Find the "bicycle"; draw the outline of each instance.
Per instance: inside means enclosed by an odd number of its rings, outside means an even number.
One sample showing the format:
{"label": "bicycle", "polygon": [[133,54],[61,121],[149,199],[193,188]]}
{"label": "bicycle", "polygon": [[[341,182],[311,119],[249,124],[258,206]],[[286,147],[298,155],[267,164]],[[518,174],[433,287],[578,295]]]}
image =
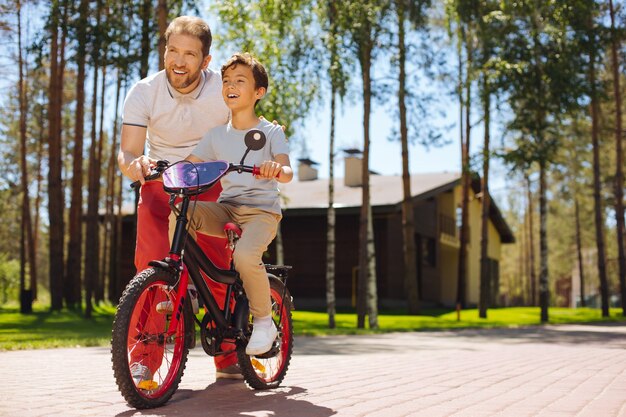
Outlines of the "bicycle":
{"label": "bicycle", "polygon": [[[150,262],[150,267],[140,272],[129,282],[119,301],[113,325],[111,344],[112,361],[115,379],[121,394],[131,406],[138,409],[153,408],[165,404],[177,390],[185,369],[189,349],[195,346],[195,323],[199,325],[201,345],[209,356],[224,355],[234,351],[222,349],[222,342],[234,343],[240,369],[245,381],[250,388],[258,390],[278,387],[286,375],[293,349],[292,298],[286,286],[290,265],[265,265],[270,285],[273,319],[279,333],[269,352],[251,357],[244,352],[253,327],[247,300],[241,279],[233,266],[232,255],[241,232],[237,225],[229,223],[225,226],[230,258],[230,269],[219,269],[206,255],[188,232],[187,216],[193,197],[212,188],[223,176],[232,172],[258,174],[258,167],[244,165],[244,160],[249,151],[260,150],[265,144],[265,137],[262,131],[254,130],[246,134],[245,141],[247,148],[239,164],[217,161],[196,164],[180,163],[169,165],[168,161],[160,161],[146,181],[163,176],[164,190],[170,194],[170,207],[177,212],[176,227],[168,257]],[[225,308],[220,308],[203,276],[226,285]],[[198,305],[206,307],[201,321],[194,314],[189,286],[190,277],[196,289]],[[135,366],[144,366],[150,370],[150,379],[137,380],[130,369]],[[182,199],[179,207],[175,203],[177,198]]]}

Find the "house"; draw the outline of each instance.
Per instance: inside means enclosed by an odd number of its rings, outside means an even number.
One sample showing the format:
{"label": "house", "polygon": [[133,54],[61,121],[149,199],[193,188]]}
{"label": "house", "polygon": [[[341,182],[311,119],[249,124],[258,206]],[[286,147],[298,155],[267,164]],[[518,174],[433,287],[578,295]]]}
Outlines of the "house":
{"label": "house", "polygon": [[[461,191],[460,173],[443,172],[411,175],[411,188],[415,219],[415,239],[417,254],[417,280],[422,304],[435,306],[454,306],[456,301],[459,242],[458,226],[460,215]],[[294,266],[288,285],[300,308],[325,307],[326,246],[328,191],[329,180],[317,177],[312,161],[300,160],[298,178],[287,184],[280,184],[284,213],[281,225],[281,236],[285,264]],[[407,305],[403,279],[403,263],[401,207],[403,193],[401,176],[370,175],[370,188],[376,255],[378,300],[381,307],[395,308]],[[361,158],[352,151],[345,159],[345,176],[334,181],[334,205],[336,212],[336,248],[335,285],[337,305],[353,306],[356,294],[361,196]],[[468,305],[477,305],[479,298],[481,206],[480,180],[474,180],[470,194],[469,217],[469,234],[466,297]],[[492,200],[490,212],[488,257],[492,288],[498,288],[501,245],[514,242],[514,237],[496,205]],[[274,261],[276,248],[274,242],[270,248],[268,261]]]}
{"label": "house", "polygon": [[[456,301],[459,242],[458,226],[460,215],[461,191],[460,173],[442,172],[427,174],[415,174],[411,176],[411,188],[415,219],[415,239],[417,254],[417,281],[422,305],[453,307]],[[298,178],[287,184],[280,184],[284,210],[280,236],[285,264],[293,266],[288,285],[298,308],[323,308],[326,304],[326,262],[328,179],[318,178],[314,162],[303,158],[298,167]],[[403,197],[401,176],[386,176],[373,174],[369,177],[376,255],[378,301],[382,308],[398,308],[407,305],[403,279],[403,260],[401,214],[401,204]],[[335,288],[338,307],[354,305],[356,295],[361,195],[361,160],[359,152],[348,152],[344,162],[345,170],[343,178],[336,178],[334,182],[336,218]],[[481,208],[480,180],[474,179],[470,193],[468,261],[467,268],[466,299],[468,305],[477,305],[479,298]],[[493,199],[490,212],[488,257],[492,288],[498,288],[501,245],[514,242],[514,237]],[[123,224],[123,243],[119,282],[116,289],[119,294],[134,272],[133,259],[134,255],[135,231],[132,216],[125,216]],[[270,246],[265,262],[276,263],[276,240]]]}

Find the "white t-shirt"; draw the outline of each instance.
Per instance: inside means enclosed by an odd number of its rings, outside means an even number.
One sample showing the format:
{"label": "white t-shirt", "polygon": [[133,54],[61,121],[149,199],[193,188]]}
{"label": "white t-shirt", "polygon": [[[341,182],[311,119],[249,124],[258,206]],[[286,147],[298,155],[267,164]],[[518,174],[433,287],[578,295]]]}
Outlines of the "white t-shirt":
{"label": "white t-shirt", "polygon": [[132,87],[124,101],[123,123],[147,128],[148,157],[175,162],[186,158],[191,152],[204,134],[216,126],[223,125],[229,120],[229,110],[223,100],[222,94],[221,75],[217,72],[208,69],[201,72],[201,79],[197,88],[188,94],[181,94],[169,84],[164,70],[141,80]]}
{"label": "white t-shirt", "polygon": [[[223,189],[218,201],[238,206],[242,205],[261,209],[281,214],[278,185],[276,180],[257,179],[249,173],[242,173],[232,172],[221,178],[221,184]],[[205,161],[222,160],[236,164],[240,163],[247,148],[244,141],[245,135],[250,130],[236,130],[230,123],[217,127],[205,134],[197,146],[192,152],[194,156]],[[276,155],[283,154],[289,155],[289,145],[281,126],[276,125],[266,120],[261,120],[255,128],[264,132],[266,136],[266,144],[261,150],[251,151],[245,157],[244,164],[259,166],[263,161],[274,160]]]}

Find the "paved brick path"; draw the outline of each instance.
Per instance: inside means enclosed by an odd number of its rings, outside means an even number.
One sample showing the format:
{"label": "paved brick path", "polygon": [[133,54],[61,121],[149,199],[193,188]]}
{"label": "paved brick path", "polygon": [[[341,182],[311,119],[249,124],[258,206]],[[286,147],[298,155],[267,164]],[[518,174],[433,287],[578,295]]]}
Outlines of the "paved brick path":
{"label": "paved brick path", "polygon": [[599,417],[626,416],[626,325],[573,326],[569,325],[522,329],[386,334],[388,335],[314,338],[298,337],[290,369],[281,388],[271,391],[251,391],[238,381],[215,381],[212,361],[199,347],[192,351],[180,388],[168,404],[160,409],[139,411],[129,408],[120,395],[113,380],[108,348],[93,348],[0,352],[1,393],[0,398],[0,416],[21,417],[52,416],[117,416],[316,417],[339,416],[395,417],[482,416]]}

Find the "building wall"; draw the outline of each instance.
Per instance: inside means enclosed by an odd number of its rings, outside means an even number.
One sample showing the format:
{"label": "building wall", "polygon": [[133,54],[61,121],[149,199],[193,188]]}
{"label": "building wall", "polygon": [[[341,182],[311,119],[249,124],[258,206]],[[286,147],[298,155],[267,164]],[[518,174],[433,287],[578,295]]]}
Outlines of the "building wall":
{"label": "building wall", "polygon": [[[296,300],[300,299],[307,306],[324,306],[326,297],[326,244],[327,222],[326,216],[311,215],[307,216],[284,216],[281,228],[285,263],[293,266],[288,287]],[[359,244],[359,213],[339,213],[336,218],[335,283],[335,294],[339,305],[352,306],[357,292]],[[398,239],[388,237],[394,234],[388,228],[396,219],[392,216],[374,216],[375,247],[377,252],[377,283],[379,299],[388,299],[388,292],[394,292],[401,296],[397,288],[397,271],[396,264],[397,243]],[[266,261],[275,262],[275,241],[270,248],[270,256]]]}
{"label": "building wall", "polygon": [[[439,256],[440,296],[439,303],[445,306],[452,307],[456,304],[458,280],[458,264],[459,236],[457,227],[455,235],[455,239],[450,239],[446,236],[442,238],[440,229],[440,235],[439,244],[441,249]],[[461,187],[458,186],[448,192],[443,193],[437,196],[439,203],[439,214],[450,219],[457,225],[457,209],[460,205],[461,197]]]}
{"label": "building wall", "polygon": [[[481,239],[482,207],[481,201],[475,197],[474,193],[470,191],[469,217],[470,233],[470,239],[468,243],[467,293],[466,299],[467,305],[478,305],[480,294],[480,261]],[[489,222],[488,229],[488,237],[489,241],[487,251],[488,257],[499,262],[501,254],[501,242],[499,234],[492,222]]]}

